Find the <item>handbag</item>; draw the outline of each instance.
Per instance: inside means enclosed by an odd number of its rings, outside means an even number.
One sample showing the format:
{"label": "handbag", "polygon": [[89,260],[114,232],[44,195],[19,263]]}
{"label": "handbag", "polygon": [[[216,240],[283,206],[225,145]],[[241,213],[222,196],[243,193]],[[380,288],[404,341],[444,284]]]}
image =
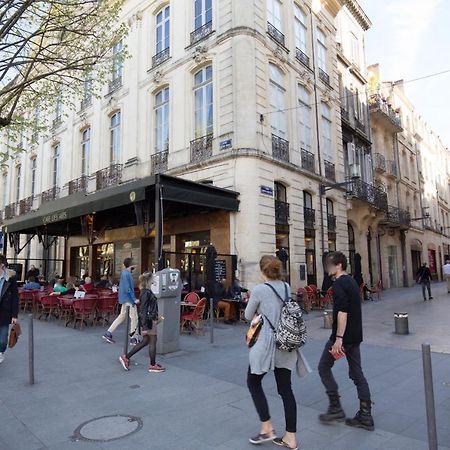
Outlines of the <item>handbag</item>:
{"label": "handbag", "polygon": [[257,341],[263,325],[263,319],[261,315],[256,317],[252,320],[252,321],[248,330],[246,334],[246,344],[249,348],[253,347],[256,343]]}
{"label": "handbag", "polygon": [[8,344],[9,348],[13,348],[17,343],[18,339],[21,334],[21,328],[19,323],[17,323],[12,326],[9,336],[9,340]]}

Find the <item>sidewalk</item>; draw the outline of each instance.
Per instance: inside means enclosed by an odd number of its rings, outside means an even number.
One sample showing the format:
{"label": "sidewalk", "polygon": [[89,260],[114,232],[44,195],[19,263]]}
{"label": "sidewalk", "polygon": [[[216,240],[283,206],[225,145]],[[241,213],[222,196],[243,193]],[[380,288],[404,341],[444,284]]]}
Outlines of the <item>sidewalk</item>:
{"label": "sidewalk", "polygon": [[[65,328],[59,324],[35,321],[36,351],[36,386],[27,386],[27,326],[17,348],[7,354],[7,360],[0,367],[0,450],[52,450],[93,449],[124,450],[134,448],[165,450],[176,448],[191,450],[244,450],[253,448],[246,440],[258,431],[257,417],[245,384],[247,352],[244,342],[246,326],[219,326],[215,331],[215,345],[209,345],[209,337],[182,336],[180,352],[160,358],[160,362],[168,368],[165,374],[148,374],[146,368],[148,363],[146,354],[137,355],[130,372],[123,371],[117,360],[121,350],[122,330],[117,330],[118,345],[105,344],[100,337],[103,330],[97,327],[81,331]],[[318,423],[316,415],[326,407],[325,395],[316,371],[303,379],[294,379],[294,387],[299,406],[299,437],[304,450],[328,449],[341,450],[427,450],[427,439],[420,344],[424,340],[430,340],[433,351],[433,368],[440,449],[450,450],[450,349],[449,340],[450,296],[444,295],[444,285],[433,285],[435,298],[431,303],[424,303],[417,288],[395,290],[382,295],[382,301],[364,304],[366,336],[363,352],[363,363],[373,394],[376,431],[372,433],[352,429],[343,425],[327,427]],[[127,437],[109,442],[95,443],[75,441],[71,438],[79,425],[91,419],[114,414],[133,415],[142,419],[142,429]],[[310,338],[304,352],[314,369],[329,331],[321,329],[322,319],[318,313],[308,315]],[[336,365],[336,377],[340,383],[344,406],[348,416],[357,410],[356,391],[347,378],[347,365],[342,361]],[[272,377],[268,375],[265,384],[277,431],[283,431],[282,406]],[[411,336],[397,336],[393,334],[393,312],[399,308],[410,313]],[[107,425],[102,430],[105,438],[119,432],[120,426]],[[260,448],[277,448],[270,444]]]}

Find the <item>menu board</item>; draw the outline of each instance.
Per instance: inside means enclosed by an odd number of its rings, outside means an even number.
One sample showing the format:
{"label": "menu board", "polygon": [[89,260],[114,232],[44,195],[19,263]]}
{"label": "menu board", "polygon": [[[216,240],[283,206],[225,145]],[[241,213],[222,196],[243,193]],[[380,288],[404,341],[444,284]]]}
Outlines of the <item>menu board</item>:
{"label": "menu board", "polygon": [[219,282],[223,279],[226,279],[226,261],[224,260],[215,260],[215,280]]}
{"label": "menu board", "polygon": [[139,275],[141,272],[140,264],[141,260],[141,249],[140,240],[133,240],[131,241],[121,241],[115,243],[115,275],[119,280],[121,272],[123,269],[123,262],[125,258],[131,257],[133,260],[133,264],[137,266],[136,270],[132,273],[135,283],[137,283]]}

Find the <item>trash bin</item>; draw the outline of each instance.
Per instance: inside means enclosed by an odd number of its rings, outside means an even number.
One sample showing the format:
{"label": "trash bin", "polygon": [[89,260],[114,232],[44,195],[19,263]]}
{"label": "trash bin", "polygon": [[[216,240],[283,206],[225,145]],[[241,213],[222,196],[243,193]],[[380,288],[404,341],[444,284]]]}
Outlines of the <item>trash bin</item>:
{"label": "trash bin", "polygon": [[394,313],[395,329],[395,334],[404,335],[405,335],[409,334],[408,313],[403,312],[401,313]]}
{"label": "trash bin", "polygon": [[332,329],[333,321],[333,310],[327,309],[328,310],[324,310],[323,316],[324,322],[324,328],[327,329]]}

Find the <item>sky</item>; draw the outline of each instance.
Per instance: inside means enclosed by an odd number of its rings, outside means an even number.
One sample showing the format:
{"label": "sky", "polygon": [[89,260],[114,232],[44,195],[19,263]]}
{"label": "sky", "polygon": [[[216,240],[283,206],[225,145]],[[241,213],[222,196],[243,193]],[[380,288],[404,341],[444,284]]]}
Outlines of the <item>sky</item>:
{"label": "sky", "polygon": [[[450,69],[450,0],[358,0],[372,22],[372,27],[366,33],[366,64],[380,63],[382,81],[409,80]],[[444,144],[450,148],[450,71],[448,73],[427,79],[404,84],[406,93],[418,112],[441,138]]]}

